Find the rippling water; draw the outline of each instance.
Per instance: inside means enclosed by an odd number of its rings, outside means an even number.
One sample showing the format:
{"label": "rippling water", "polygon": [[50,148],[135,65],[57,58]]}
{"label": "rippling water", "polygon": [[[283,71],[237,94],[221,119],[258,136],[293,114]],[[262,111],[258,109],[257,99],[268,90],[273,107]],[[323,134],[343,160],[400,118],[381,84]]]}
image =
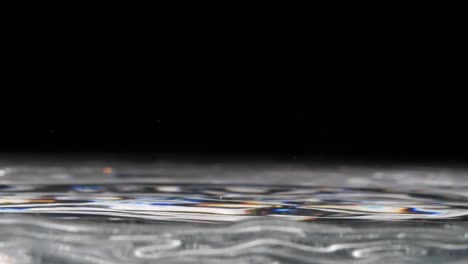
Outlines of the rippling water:
{"label": "rippling water", "polygon": [[148,166],[123,164],[104,166],[100,164],[61,165],[12,165],[0,167],[0,263],[297,263],[373,263],[384,258],[386,263],[468,263],[468,226],[466,222],[468,214],[468,184],[465,180],[465,169],[452,170],[433,168],[386,168],[278,166],[187,165],[165,163]]}
{"label": "rippling water", "polygon": [[[317,186],[249,185],[229,184],[127,184],[33,185],[1,185],[0,213],[47,214],[75,216],[100,216],[112,218],[123,218],[157,220],[212,222],[227,222],[270,217],[309,221],[342,219],[395,220],[405,219],[440,220],[464,219],[468,212],[466,198],[459,195],[434,192],[429,193],[422,190],[416,190],[403,192],[398,190],[365,188],[336,188]],[[460,191],[454,188],[453,193]]]}

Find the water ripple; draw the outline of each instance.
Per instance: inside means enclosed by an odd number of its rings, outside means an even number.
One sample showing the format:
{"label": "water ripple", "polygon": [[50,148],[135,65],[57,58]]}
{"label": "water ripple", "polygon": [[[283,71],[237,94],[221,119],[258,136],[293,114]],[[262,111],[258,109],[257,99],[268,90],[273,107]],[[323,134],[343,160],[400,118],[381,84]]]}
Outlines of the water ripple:
{"label": "water ripple", "polygon": [[124,223],[107,223],[96,230],[86,227],[97,223],[70,222],[78,227],[74,230],[61,229],[62,221],[47,218],[21,217],[21,221],[11,224],[19,218],[11,217],[0,217],[0,257],[21,260],[21,263],[150,263],[154,261],[166,263],[207,263],[226,260],[241,263],[256,263],[252,259],[269,259],[269,263],[311,263],[332,263],[369,263],[374,259],[404,260],[398,262],[409,263],[419,262],[434,263],[462,260],[468,258],[468,245],[466,237],[468,225],[463,222],[450,224],[420,222],[406,223],[384,222],[374,221],[344,223],[340,222],[296,222],[279,219],[266,219],[244,221],[233,224],[210,225],[202,224],[167,223],[159,225],[144,225]]}
{"label": "water ripple", "polygon": [[378,261],[386,263],[467,263],[468,250],[468,185],[464,178],[465,172],[453,170],[399,170],[334,168],[330,170],[311,169],[302,167],[242,168],[227,169],[223,166],[183,167],[166,164],[151,168],[135,167],[46,167],[16,166],[0,167],[0,263],[52,263],[94,263],[99,264],[144,263],[374,263]]}
{"label": "water ripple", "polygon": [[262,217],[274,217],[310,221],[337,219],[363,220],[463,220],[468,214],[468,198],[459,194],[463,188],[452,188],[454,194],[446,194],[447,190],[409,189],[403,191],[398,189],[358,188],[339,188],[316,186],[239,185],[239,184],[96,184],[82,185],[65,184],[57,185],[36,185],[25,188],[21,185],[0,185],[0,213],[45,214],[65,217],[78,215],[92,217],[125,218],[156,220],[212,222],[227,222],[244,220]]}

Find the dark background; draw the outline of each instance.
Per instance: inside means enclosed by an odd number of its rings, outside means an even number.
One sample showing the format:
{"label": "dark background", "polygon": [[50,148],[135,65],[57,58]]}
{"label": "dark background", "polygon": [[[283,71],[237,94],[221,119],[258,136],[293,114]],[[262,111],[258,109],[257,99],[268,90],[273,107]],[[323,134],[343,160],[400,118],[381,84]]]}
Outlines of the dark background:
{"label": "dark background", "polygon": [[182,15],[161,17],[165,10],[143,7],[114,5],[103,8],[87,8],[84,14],[73,7],[51,13],[60,13],[58,18],[42,13],[34,17],[25,14],[4,24],[3,39],[7,47],[2,50],[2,77],[0,101],[0,151],[4,153],[21,152],[139,152],[279,155],[289,158],[305,156],[332,157],[336,156],[355,157],[359,156],[388,158],[415,157],[431,159],[465,159],[468,153],[466,99],[462,91],[467,88],[465,31],[458,16],[454,15],[448,20],[426,10],[418,10],[424,17],[415,17],[410,11],[403,21],[401,16],[382,17],[378,8],[364,18],[357,14],[343,16],[346,10],[324,14],[324,10],[286,13],[255,13],[248,18],[239,14],[223,19],[223,12],[217,18],[209,19],[200,14],[193,17]]}

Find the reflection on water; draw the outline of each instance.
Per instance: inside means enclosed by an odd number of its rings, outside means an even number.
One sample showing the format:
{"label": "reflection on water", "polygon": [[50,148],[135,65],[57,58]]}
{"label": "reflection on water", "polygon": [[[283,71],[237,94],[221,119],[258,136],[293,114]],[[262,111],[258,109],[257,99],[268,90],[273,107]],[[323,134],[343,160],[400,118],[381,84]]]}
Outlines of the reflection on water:
{"label": "reflection on water", "polygon": [[113,218],[124,218],[157,220],[218,222],[230,222],[250,219],[270,217],[285,218],[297,220],[331,220],[342,219],[393,220],[411,219],[438,220],[461,220],[468,214],[467,201],[466,196],[434,192],[428,193],[423,190],[416,190],[404,192],[388,189],[337,188],[312,186],[283,186],[223,184],[98,184],[62,185],[0,185],[0,213],[23,213],[42,214],[102,216]]}
{"label": "reflection on water", "polygon": [[335,169],[319,171],[306,168],[233,169],[200,167],[174,171],[167,168],[135,169],[85,166],[80,168],[11,166],[0,170],[0,263],[252,263],[374,263],[378,260],[388,263],[465,263],[468,256],[468,226],[465,222],[468,214],[468,187],[463,171],[395,171],[381,170]]}

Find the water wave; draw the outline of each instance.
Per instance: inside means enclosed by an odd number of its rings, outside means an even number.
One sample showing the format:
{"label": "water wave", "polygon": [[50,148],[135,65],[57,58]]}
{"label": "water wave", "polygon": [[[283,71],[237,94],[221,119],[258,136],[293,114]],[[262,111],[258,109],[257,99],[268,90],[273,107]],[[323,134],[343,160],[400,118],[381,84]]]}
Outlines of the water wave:
{"label": "water wave", "polygon": [[150,167],[134,166],[42,166],[20,165],[0,167],[0,263],[53,263],[117,263],[374,263],[379,260],[388,263],[465,263],[468,256],[468,187],[465,170],[344,168],[267,167],[184,166],[167,164]]}
{"label": "water wave", "polygon": [[47,218],[15,217],[0,217],[0,259],[5,263],[184,263],[371,263],[378,260],[393,263],[463,263],[468,255],[468,225],[459,222],[450,224],[419,222],[407,222],[396,225],[391,222],[376,221],[372,222],[300,222],[265,218],[218,225],[173,223],[167,222],[149,225],[122,223],[108,223],[99,225],[95,223],[73,222],[65,226],[62,221]]}
{"label": "water wave", "polygon": [[314,186],[299,186],[220,184],[133,184],[37,185],[0,185],[0,212],[5,213],[71,215],[100,216],[114,218],[118,217],[151,220],[227,222],[267,217],[284,218],[309,221],[330,219],[404,220],[463,220],[468,214],[468,199],[460,193],[460,189],[453,188],[453,194],[447,194],[447,187],[442,193],[432,190],[403,190],[364,188],[338,188]]}

